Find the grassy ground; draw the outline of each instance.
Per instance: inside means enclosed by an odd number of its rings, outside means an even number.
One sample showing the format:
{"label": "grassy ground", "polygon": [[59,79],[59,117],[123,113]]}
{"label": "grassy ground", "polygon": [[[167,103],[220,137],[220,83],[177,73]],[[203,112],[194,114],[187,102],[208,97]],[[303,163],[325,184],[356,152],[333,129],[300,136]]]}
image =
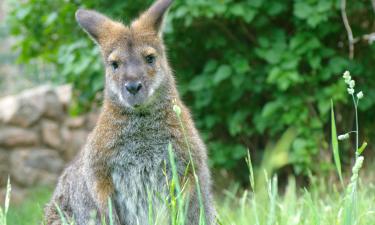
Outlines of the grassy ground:
{"label": "grassy ground", "polygon": [[[296,187],[294,179],[290,178],[284,192],[277,190],[276,183],[269,182],[269,188],[265,187],[255,194],[250,191],[240,191],[235,187],[220,194],[216,198],[218,214],[222,224],[227,225],[251,225],[256,224],[263,225],[269,225],[273,224],[284,225],[302,224],[311,225],[327,225],[344,224],[342,220],[344,213],[344,192],[339,190],[340,186],[328,184],[327,182],[321,182],[311,185],[308,191],[302,188]],[[39,225],[42,217],[43,210],[43,206],[48,200],[52,190],[48,188],[36,188],[22,204],[15,206],[10,206],[8,217],[8,225]],[[360,182],[358,189],[357,202],[357,225],[371,225],[375,223],[375,183],[370,183]]]}
{"label": "grassy ground", "polygon": [[276,192],[266,190],[262,193],[255,194],[250,192],[244,192],[240,198],[234,196],[232,192],[228,192],[225,200],[219,201],[218,210],[222,224],[231,225],[264,224],[269,225],[273,224],[284,225],[304,225],[331,225],[346,224],[369,225],[375,224],[375,184],[360,184],[358,189],[357,202],[353,206],[352,213],[357,212],[357,215],[352,215],[353,223],[348,223],[344,221],[345,213],[345,192],[339,191],[340,187],[330,186],[327,184],[322,184],[312,187],[308,190],[301,188],[296,188],[294,180],[290,179],[284,194],[272,194]]}
{"label": "grassy ground", "polygon": [[10,205],[8,216],[8,225],[39,225],[43,214],[43,208],[45,203],[49,200],[51,193],[51,188],[43,187],[38,187],[30,191],[26,200],[22,203],[18,205]]}

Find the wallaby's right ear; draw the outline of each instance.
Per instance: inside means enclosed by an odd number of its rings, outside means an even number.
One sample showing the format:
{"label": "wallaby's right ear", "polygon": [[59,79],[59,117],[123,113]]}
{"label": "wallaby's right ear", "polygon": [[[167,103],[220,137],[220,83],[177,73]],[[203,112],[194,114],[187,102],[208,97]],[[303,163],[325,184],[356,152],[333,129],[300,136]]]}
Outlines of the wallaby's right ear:
{"label": "wallaby's right ear", "polygon": [[112,20],[101,14],[92,10],[78,9],[76,12],[76,19],[80,26],[99,44],[101,44],[101,42],[104,36],[110,32],[111,26],[112,26],[114,22]]}

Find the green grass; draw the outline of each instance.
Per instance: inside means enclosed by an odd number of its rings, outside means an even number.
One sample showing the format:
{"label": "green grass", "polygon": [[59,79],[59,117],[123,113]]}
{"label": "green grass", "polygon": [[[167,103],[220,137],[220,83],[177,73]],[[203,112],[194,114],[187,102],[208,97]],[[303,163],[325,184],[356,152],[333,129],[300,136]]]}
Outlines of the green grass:
{"label": "green grass", "polygon": [[[261,195],[256,194],[256,204],[254,204],[254,193],[244,192],[240,193],[233,191],[227,192],[225,199],[219,198],[217,208],[222,224],[229,225],[275,224],[282,225],[291,225],[295,224],[304,225],[333,225],[344,224],[343,217],[345,204],[343,200],[344,198],[343,193],[336,190],[342,185],[338,184],[331,187],[329,183],[323,183],[309,189],[297,188],[293,178],[290,177],[285,193],[274,196],[265,192]],[[370,225],[374,224],[375,218],[375,184],[361,184],[357,196],[357,208],[359,213],[356,223],[351,224],[364,225]],[[242,194],[243,198],[237,196]]]}
{"label": "green grass", "polygon": [[[333,185],[327,182],[321,181],[311,186],[308,191],[301,187],[296,187],[295,181],[292,176],[288,182],[285,192],[283,193],[276,192],[275,185],[271,185],[271,191],[267,191],[266,186],[264,192],[255,193],[256,201],[254,203],[254,193],[248,190],[239,191],[235,187],[230,190],[225,191],[216,195],[217,210],[222,224],[227,225],[251,225],[255,224],[266,225],[270,224],[287,225],[300,224],[313,225],[317,224],[324,225],[330,225],[343,224],[340,215],[343,215],[343,192],[337,190],[341,187],[340,183]],[[42,217],[42,213],[43,205],[48,201],[52,189],[44,188],[35,188],[28,197],[22,204],[10,207],[8,214],[8,225],[39,225]],[[374,224],[375,218],[375,187],[374,183],[360,183],[358,187],[357,208],[359,213],[357,225],[370,225]],[[259,219],[259,223],[255,222]]]}
{"label": "green grass", "polygon": [[41,220],[43,213],[43,209],[45,204],[49,199],[51,195],[51,188],[43,187],[38,187],[28,191],[30,192],[27,197],[21,204],[17,205],[11,205],[9,209],[8,216],[8,225],[31,225],[35,224],[36,225],[40,225]]}

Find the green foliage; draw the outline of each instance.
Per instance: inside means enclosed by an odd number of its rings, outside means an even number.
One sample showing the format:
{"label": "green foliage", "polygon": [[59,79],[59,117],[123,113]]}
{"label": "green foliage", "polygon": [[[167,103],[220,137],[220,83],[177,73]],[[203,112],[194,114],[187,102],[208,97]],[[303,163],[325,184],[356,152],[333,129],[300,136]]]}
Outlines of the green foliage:
{"label": "green foliage", "polygon": [[[296,127],[298,134],[291,147],[288,161],[294,168],[296,173],[304,173],[310,169],[314,172],[327,163],[320,159],[320,151],[328,151],[329,141],[323,133],[329,133],[330,98],[337,103],[346,102],[344,91],[346,86],[336,77],[346,69],[350,69],[353,73],[362,75],[358,81],[368,96],[359,109],[368,113],[363,116],[363,124],[370,126],[375,102],[375,89],[369,89],[375,82],[372,78],[375,65],[375,47],[361,42],[356,45],[356,54],[354,62],[348,59],[346,34],[341,20],[338,0],[289,0],[285,1],[273,0],[176,0],[170,12],[166,25],[165,39],[183,98],[194,113],[194,117],[208,145],[213,166],[234,171],[246,171],[244,159],[247,147],[255,153],[261,152],[270,141],[278,137],[289,127]],[[12,34],[19,36],[17,48],[20,52],[19,62],[26,62],[36,58],[55,65],[57,73],[55,79],[59,82],[69,82],[74,84],[77,103],[72,109],[73,113],[79,113],[88,108],[90,102],[94,101],[103,87],[103,71],[98,49],[79,28],[74,19],[74,12],[79,7],[93,8],[117,19],[121,19],[128,22],[153,1],[95,0],[57,1],[41,0],[28,1],[16,1],[8,21]],[[353,29],[356,35],[368,33],[374,24],[374,16],[369,2],[351,1],[348,5],[348,14]],[[347,121],[342,127],[351,127],[351,121]],[[256,158],[262,158],[261,154],[252,154]],[[236,172],[236,175],[246,178],[244,174]]]}

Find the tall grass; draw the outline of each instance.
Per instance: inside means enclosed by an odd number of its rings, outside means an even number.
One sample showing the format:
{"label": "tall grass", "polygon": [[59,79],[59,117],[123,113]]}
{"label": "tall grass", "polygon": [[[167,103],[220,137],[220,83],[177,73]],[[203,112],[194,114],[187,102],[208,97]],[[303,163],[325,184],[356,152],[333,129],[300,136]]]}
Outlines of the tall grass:
{"label": "tall grass", "polygon": [[4,208],[3,210],[0,206],[0,225],[7,225],[7,217],[9,206],[11,190],[10,178],[8,177],[7,183],[6,194],[4,206]]}
{"label": "tall grass", "polygon": [[[313,187],[309,187],[309,190],[301,189],[297,188],[294,178],[290,177],[285,192],[274,197],[266,199],[268,201],[254,202],[253,193],[246,192],[246,200],[242,202],[242,198],[236,197],[242,193],[239,191],[232,191],[228,192],[224,199],[220,198],[217,204],[218,213],[222,224],[229,225],[238,225],[269,224],[270,217],[274,217],[273,224],[284,225],[341,225],[346,224],[344,217],[344,204],[345,193],[340,192],[334,187],[322,182]],[[357,193],[357,208],[359,213],[357,217],[352,217],[354,224],[363,225],[373,225],[375,220],[375,208],[374,204],[375,198],[375,188],[373,184],[370,185],[366,184]],[[256,196],[256,199],[263,199],[267,196]],[[271,205],[275,205],[275,211],[270,211]]]}

